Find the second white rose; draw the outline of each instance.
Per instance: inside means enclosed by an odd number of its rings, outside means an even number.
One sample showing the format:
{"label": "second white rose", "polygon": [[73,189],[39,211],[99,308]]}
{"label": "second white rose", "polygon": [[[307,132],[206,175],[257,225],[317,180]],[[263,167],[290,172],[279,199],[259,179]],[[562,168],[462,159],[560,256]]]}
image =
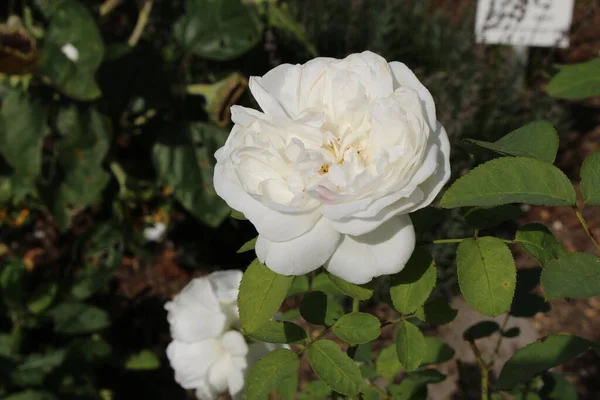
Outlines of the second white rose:
{"label": "second white rose", "polygon": [[408,67],[400,62],[390,62],[371,52],[362,52],[343,59],[317,58],[302,65],[281,64],[263,76],[250,78],[250,89],[263,112],[238,106],[232,107],[232,119],[235,124],[225,145],[217,151],[214,180],[215,190],[232,208],[241,212],[253,223],[259,234],[255,249],[259,260],[278,273],[286,275],[301,275],[323,266],[331,273],[355,284],[365,283],[377,276],[399,272],[410,258],[415,246],[414,230],[408,214],[429,205],[450,177],[450,146],[446,132],[438,121],[432,96]]}

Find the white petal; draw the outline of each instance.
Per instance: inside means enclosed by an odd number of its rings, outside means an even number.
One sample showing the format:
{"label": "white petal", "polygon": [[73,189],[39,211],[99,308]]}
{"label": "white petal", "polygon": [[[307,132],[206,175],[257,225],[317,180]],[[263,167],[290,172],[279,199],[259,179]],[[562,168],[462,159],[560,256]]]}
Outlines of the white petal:
{"label": "white petal", "polygon": [[259,77],[250,77],[249,84],[250,91],[264,113],[272,117],[280,117],[289,119],[289,116],[279,101],[266,90],[262,83],[262,79]]}
{"label": "white petal", "polygon": [[292,239],[303,234],[312,228],[321,215],[318,209],[308,210],[304,213],[285,213],[273,210],[256,200],[245,192],[241,186],[235,173],[233,173],[232,166],[227,163],[220,163],[215,166],[214,173],[214,188],[218,195],[225,200],[230,207],[243,213],[246,218],[250,220],[257,230],[259,234],[272,241],[284,241]]}
{"label": "white petal", "polygon": [[168,311],[167,318],[170,324],[171,335],[174,339],[189,343],[197,342],[208,338],[215,337],[223,332],[227,319],[221,310],[221,307],[213,291],[211,284],[207,278],[201,277],[191,281],[174,300],[165,304],[165,309]]}
{"label": "white petal", "polygon": [[413,212],[429,205],[436,197],[448,181],[451,173],[450,160],[450,144],[448,136],[443,126],[438,121],[435,137],[436,137],[439,150],[438,152],[437,169],[429,178],[419,185],[419,187],[425,194],[425,198],[417,205],[404,212]]}
{"label": "white petal", "polygon": [[218,301],[228,303],[236,301],[243,273],[239,270],[225,270],[223,271],[216,271],[206,276],[212,287]]}
{"label": "white petal", "polygon": [[227,332],[223,335],[221,340],[224,348],[233,356],[245,356],[248,352],[248,346],[246,343],[243,335],[237,331],[232,330]]}
{"label": "white petal", "polygon": [[228,389],[231,396],[234,397],[242,393],[244,388],[245,380],[244,373],[245,371],[237,369],[232,369],[229,374],[227,378],[228,384]]}
{"label": "white petal", "polygon": [[341,243],[324,267],[331,273],[349,282],[356,284],[365,284],[377,276],[396,273],[403,269],[415,248],[415,235],[412,223],[407,215],[400,215],[388,221],[375,230],[362,236],[353,236],[345,235]]}
{"label": "white petal", "polygon": [[264,88],[283,105],[289,115],[296,116],[300,113],[299,104],[299,94],[300,82],[302,71],[302,66],[289,64],[281,64],[268,72],[262,77],[261,82]]}
{"label": "white petal", "polygon": [[427,120],[432,130],[434,130],[436,126],[436,113],[435,104],[432,96],[428,90],[419,80],[413,72],[404,64],[400,62],[390,62],[389,66],[394,77],[395,85],[396,87],[405,86],[409,87],[417,92],[422,103],[423,108],[426,112]]}
{"label": "white petal", "polygon": [[195,393],[198,400],[216,400],[218,397],[220,393],[218,393],[206,380],[197,388]]}
{"label": "white petal", "polygon": [[274,242],[269,240],[260,234],[256,243],[256,254],[260,261],[266,264],[269,268],[278,273],[285,275],[302,275],[318,268],[325,263],[334,251],[339,241],[340,235],[331,225],[327,219],[321,218],[312,229],[303,235],[288,241],[282,242]]}
{"label": "white petal", "polygon": [[370,51],[363,51],[365,52],[351,54],[339,63],[351,71],[359,74],[362,84],[368,92],[370,98],[386,96],[393,92],[393,77],[387,62],[383,57]]}
{"label": "white petal", "polygon": [[171,365],[175,372],[175,379],[183,388],[188,389],[201,387],[209,369],[222,355],[222,347],[217,339],[208,339],[203,341],[191,344],[178,341],[172,341],[167,348],[166,353]]}
{"label": "white petal", "polygon": [[218,393],[222,393],[228,390],[228,377],[233,369],[233,365],[230,354],[225,356],[221,358],[211,366],[208,375],[208,382]]}

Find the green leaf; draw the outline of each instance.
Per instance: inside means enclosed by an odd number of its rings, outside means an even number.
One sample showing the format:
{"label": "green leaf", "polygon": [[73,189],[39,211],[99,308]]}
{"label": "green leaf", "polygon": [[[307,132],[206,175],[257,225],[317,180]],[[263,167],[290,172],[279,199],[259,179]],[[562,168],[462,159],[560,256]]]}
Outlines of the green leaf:
{"label": "green leaf", "polygon": [[501,390],[509,389],[515,386],[519,383],[529,380],[539,373],[566,362],[584,352],[595,344],[594,343],[580,337],[569,335],[553,334],[530,344],[516,352],[506,363],[503,367],[495,387]]}
{"label": "green leaf", "polygon": [[523,214],[518,206],[511,204],[502,205],[493,207],[474,207],[465,212],[465,218],[468,224],[474,228],[481,230],[495,227],[506,221],[513,220]]}
{"label": "green leaf", "polygon": [[416,311],[415,316],[421,320],[430,324],[437,325],[444,325],[450,323],[456,318],[458,311],[454,309],[445,301],[435,299],[426,303]]}
{"label": "green leaf", "polygon": [[278,349],[264,355],[249,371],[246,380],[246,387],[245,391],[246,399],[250,400],[255,399],[261,399],[275,388],[283,381],[296,374],[299,368],[299,360],[297,355],[293,352],[287,349]]}
{"label": "green leaf", "polygon": [[370,299],[372,296],[374,291],[370,284],[360,285],[356,285],[348,282],[336,276],[331,274],[327,274],[332,283],[345,294],[356,299],[360,301],[364,301]]}
{"label": "green leaf", "polygon": [[575,386],[563,375],[555,373],[544,374],[543,378],[544,386],[540,392],[545,400],[578,400],[578,395]]}
{"label": "green leaf", "polygon": [[27,181],[26,186],[40,175],[42,160],[42,143],[47,130],[45,123],[45,111],[40,102],[27,94],[16,91],[9,91],[2,97],[2,106],[0,110],[0,151],[4,159],[14,169],[15,179]]}
{"label": "green leaf", "polygon": [[588,253],[570,253],[562,255],[560,258],[549,261],[542,273],[541,281],[544,289],[545,298],[548,300],[558,298],[570,297],[574,298],[581,297],[591,297],[600,294],[600,258]]}
{"label": "green leaf", "polygon": [[56,396],[49,392],[33,390],[26,390],[21,392],[15,393],[2,398],[2,400],[58,400]]}
{"label": "green leaf", "polygon": [[587,157],[584,161],[580,171],[581,183],[581,190],[585,203],[593,205],[600,205],[600,148]]}
{"label": "green leaf", "polygon": [[600,94],[600,58],[595,58],[588,62],[564,66],[551,80],[546,89],[549,95],[556,98],[575,100],[589,98]]}
{"label": "green leaf", "polygon": [[[104,45],[97,26],[94,19],[85,6],[76,1],[70,0],[60,0],[48,15],[50,22],[44,37],[44,45],[42,49],[41,62],[43,73],[49,77],[56,89],[66,95],[78,100],[88,101],[93,100],[101,96],[100,90],[95,80],[95,74],[104,57]],[[72,45],[77,51],[78,55],[77,60],[71,60],[63,53],[62,48],[67,45]]]}
{"label": "green leaf", "polygon": [[466,340],[475,340],[483,338],[488,337],[501,330],[500,326],[497,322],[493,321],[481,321],[464,330],[463,337]]}
{"label": "green leaf", "polygon": [[91,363],[106,360],[110,355],[112,350],[110,345],[102,339],[97,337],[86,339],[79,339],[71,341],[69,345],[69,357],[73,357],[79,362]]}
{"label": "green leaf", "polygon": [[346,294],[340,290],[330,279],[329,274],[325,273],[319,273],[312,279],[311,286],[312,290],[317,291],[321,291],[329,295],[336,296],[343,296]]}
{"label": "green leaf", "polygon": [[370,314],[357,312],[352,312],[341,317],[332,327],[333,332],[341,339],[348,343],[355,345],[371,342],[379,337],[381,333],[381,325],[379,319]]}
{"label": "green leaf", "polygon": [[403,368],[399,361],[395,345],[391,344],[383,348],[378,355],[376,361],[376,370],[378,374],[389,381],[393,380],[394,376],[402,370]]}
{"label": "green leaf", "polygon": [[435,263],[427,251],[421,248],[416,248],[403,270],[394,276],[391,281],[390,294],[394,308],[401,313],[408,314],[414,312],[419,309],[427,299],[436,283],[437,271]]}
{"label": "green leaf", "polygon": [[41,284],[35,288],[27,304],[27,308],[31,313],[35,314],[39,314],[43,312],[49,308],[53,303],[58,293],[58,287],[56,283],[52,282],[47,282]]}
{"label": "green leaf", "polygon": [[14,258],[10,258],[4,262],[4,266],[0,272],[0,287],[2,296],[5,304],[10,312],[20,312],[23,308],[23,304],[25,296],[26,290],[25,288],[27,272],[26,267],[21,260]]}
{"label": "green leaf", "polygon": [[485,237],[481,238],[470,238],[462,241],[459,245],[457,251],[457,261],[458,279],[461,291],[465,299],[474,309],[483,314],[493,317],[497,316],[509,310],[514,294],[516,283],[516,267],[510,250],[504,242],[494,237]]}
{"label": "green leaf", "polygon": [[302,391],[298,396],[298,400],[324,400],[329,398],[332,392],[331,388],[324,382],[320,380],[316,380],[310,382],[306,385]]}
{"label": "green leaf", "polygon": [[381,393],[377,390],[376,389],[365,384],[361,390],[361,396],[363,400],[384,400],[388,397],[383,397]]}
{"label": "green leaf", "polygon": [[347,352],[348,355],[354,360],[360,363],[372,363],[372,343],[365,343],[355,346],[349,346]]}
{"label": "green leaf", "polygon": [[153,148],[153,160],[159,182],[172,188],[175,197],[183,206],[187,210],[202,222],[212,227],[218,227],[230,214],[230,209],[216,193],[213,186],[214,164],[214,152],[223,145],[227,137],[227,131],[210,124],[197,122],[188,124],[184,127],[171,127],[180,131],[173,135],[173,131],[160,138]]}
{"label": "green leaf", "polygon": [[321,339],[316,342],[306,350],[307,358],[315,374],[335,391],[348,396],[355,396],[359,393],[363,383],[362,376],[358,367],[347,355],[343,353],[337,344],[329,340]]}
{"label": "green leaf", "polygon": [[539,312],[547,312],[550,308],[549,304],[544,301],[543,297],[534,292],[534,289],[540,284],[541,273],[542,269],[538,267],[534,268],[520,268],[517,272],[517,283],[515,293],[511,307],[510,314],[511,316],[528,318],[532,317]]}
{"label": "green leaf", "polygon": [[241,56],[260,42],[262,27],[258,16],[254,8],[245,5],[239,0],[222,0],[218,1],[204,0],[186,0],[186,12],[174,25],[174,37],[184,49],[204,58],[220,61],[229,60]]}
{"label": "green leaf", "polygon": [[58,182],[54,182],[50,190],[57,186],[56,201],[69,205],[80,206],[86,206],[97,201],[109,180],[110,176],[103,168],[102,163],[110,147],[111,123],[107,117],[99,113],[94,107],[80,112],[75,104],[60,110],[56,118],[57,131],[62,135],[58,147],[58,162],[62,171],[62,178]]}
{"label": "green leaf", "polygon": [[252,239],[243,244],[236,252],[238,254],[254,250],[255,249],[255,245],[258,238],[256,237]]}
{"label": "green leaf", "polygon": [[114,274],[115,270],[121,265],[121,261],[124,254],[125,246],[125,241],[124,234],[121,229],[109,223],[97,224],[90,232],[83,258],[85,261],[83,268],[77,275],[71,289],[71,295],[78,300],[83,300],[88,298],[103,289],[107,287]]}
{"label": "green leaf", "polygon": [[289,344],[303,342],[307,336],[305,331],[299,326],[291,322],[268,321],[255,331],[247,334],[247,335],[256,340],[263,342]]}
{"label": "green leaf", "polygon": [[516,233],[515,239],[526,253],[538,261],[542,267],[545,267],[550,260],[557,259],[567,253],[566,249],[558,242],[550,230],[544,225],[535,223],[526,225],[518,229]]}
{"label": "green leaf", "polygon": [[250,334],[257,331],[263,325],[272,318],[274,314],[278,311],[285,297],[294,277],[280,275],[274,272],[256,259],[248,268],[244,274],[240,286],[238,304],[241,324],[244,331]]}
{"label": "green leaf", "polygon": [[124,364],[124,368],[127,370],[143,371],[148,370],[155,370],[160,368],[160,361],[155,353],[150,350],[144,350],[131,355],[125,360]]}
{"label": "green leaf", "polygon": [[559,169],[548,163],[534,159],[522,157],[501,157],[487,162],[475,168],[456,181],[452,185],[445,193],[441,201],[441,206],[445,208],[452,208],[466,206],[490,206],[514,203],[526,203],[535,205],[558,206],[571,206],[576,204],[576,197],[575,192],[568,178]]}
{"label": "green leaf", "polygon": [[57,368],[64,362],[66,355],[66,351],[62,349],[60,350],[53,350],[46,353],[36,353],[27,355],[24,359],[11,374],[12,379],[18,386],[41,386],[48,375]]}
{"label": "green leaf", "polygon": [[426,345],[424,337],[422,333],[417,326],[407,321],[402,321],[397,324],[396,339],[396,350],[398,359],[403,367],[408,371],[412,371],[419,367],[426,354]]}
{"label": "green leaf", "polygon": [[275,316],[273,320],[280,321],[292,321],[301,316],[299,309],[295,308],[296,309],[291,309],[284,312]]}
{"label": "green leaf", "polygon": [[317,51],[315,47],[308,38],[306,34],[306,31],[303,25],[293,17],[289,10],[288,4],[282,3],[276,4],[272,2],[268,3],[267,14],[269,25],[279,28],[293,35],[296,39],[302,43],[311,56],[317,57]]}
{"label": "green leaf", "polygon": [[299,378],[297,373],[296,373],[281,381],[276,387],[276,393],[279,398],[287,400],[293,400],[298,390]]}
{"label": "green leaf", "polygon": [[82,303],[62,303],[48,311],[48,315],[53,319],[55,332],[69,335],[87,333],[97,331],[105,328],[110,325],[110,319],[108,313],[96,307]]}
{"label": "green leaf", "polygon": [[300,307],[300,312],[303,318],[308,322],[315,325],[333,325],[344,313],[343,307],[336,301],[328,297],[325,293],[319,291],[307,293],[303,298]]}
{"label": "green leaf", "polygon": [[242,221],[246,221],[247,219],[244,215],[244,214],[236,210],[232,210],[230,214],[230,217],[234,219]]}
{"label": "green leaf", "polygon": [[308,277],[305,275],[301,275],[299,276],[295,276],[290,288],[287,294],[287,298],[288,297],[308,292],[310,290]]}
{"label": "green leaf", "polygon": [[470,139],[466,139],[465,142],[482,147],[503,155],[518,156],[533,158],[550,163],[554,162],[558,148],[559,142],[559,138],[557,132],[550,122],[542,120],[530,123],[506,135],[494,143]]}
{"label": "green leaf", "polygon": [[442,382],[447,377],[435,369],[427,369],[422,371],[417,371],[407,374],[401,382],[397,385],[390,385],[389,390],[393,400],[408,400],[427,399],[427,385]]}
{"label": "green leaf", "polygon": [[422,360],[420,366],[425,366],[433,364],[440,364],[448,361],[453,358],[455,353],[454,349],[444,342],[443,340],[436,337],[424,337],[425,347],[425,352]]}

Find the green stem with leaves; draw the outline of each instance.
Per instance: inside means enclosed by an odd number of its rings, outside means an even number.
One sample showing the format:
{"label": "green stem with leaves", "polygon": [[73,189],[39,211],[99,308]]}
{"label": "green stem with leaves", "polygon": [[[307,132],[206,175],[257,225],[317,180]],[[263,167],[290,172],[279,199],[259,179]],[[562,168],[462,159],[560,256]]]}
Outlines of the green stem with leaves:
{"label": "green stem with leaves", "polygon": [[489,375],[488,368],[482,357],[480,352],[473,340],[467,340],[475,356],[478,365],[480,370],[481,378],[481,400],[489,400]]}
{"label": "green stem with leaves", "polygon": [[579,221],[586,233],[597,248],[600,250],[600,243],[588,226],[587,222],[583,216],[582,211],[583,210],[578,207],[574,206],[573,209]]}
{"label": "green stem with leaves", "polygon": [[333,326],[326,326],[326,328],[322,331],[313,339],[302,349],[301,348],[300,352],[297,354],[300,355],[306,351],[309,348],[317,341],[323,337],[331,328]]}

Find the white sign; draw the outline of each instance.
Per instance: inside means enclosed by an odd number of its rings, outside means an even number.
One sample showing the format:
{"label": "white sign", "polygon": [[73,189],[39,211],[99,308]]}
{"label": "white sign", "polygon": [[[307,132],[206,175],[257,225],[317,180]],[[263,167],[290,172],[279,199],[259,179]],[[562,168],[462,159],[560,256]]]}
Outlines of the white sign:
{"label": "white sign", "polygon": [[522,46],[558,47],[565,48],[569,46],[569,32],[571,24],[574,4],[574,0],[478,0],[475,33],[477,42],[482,43]]}

